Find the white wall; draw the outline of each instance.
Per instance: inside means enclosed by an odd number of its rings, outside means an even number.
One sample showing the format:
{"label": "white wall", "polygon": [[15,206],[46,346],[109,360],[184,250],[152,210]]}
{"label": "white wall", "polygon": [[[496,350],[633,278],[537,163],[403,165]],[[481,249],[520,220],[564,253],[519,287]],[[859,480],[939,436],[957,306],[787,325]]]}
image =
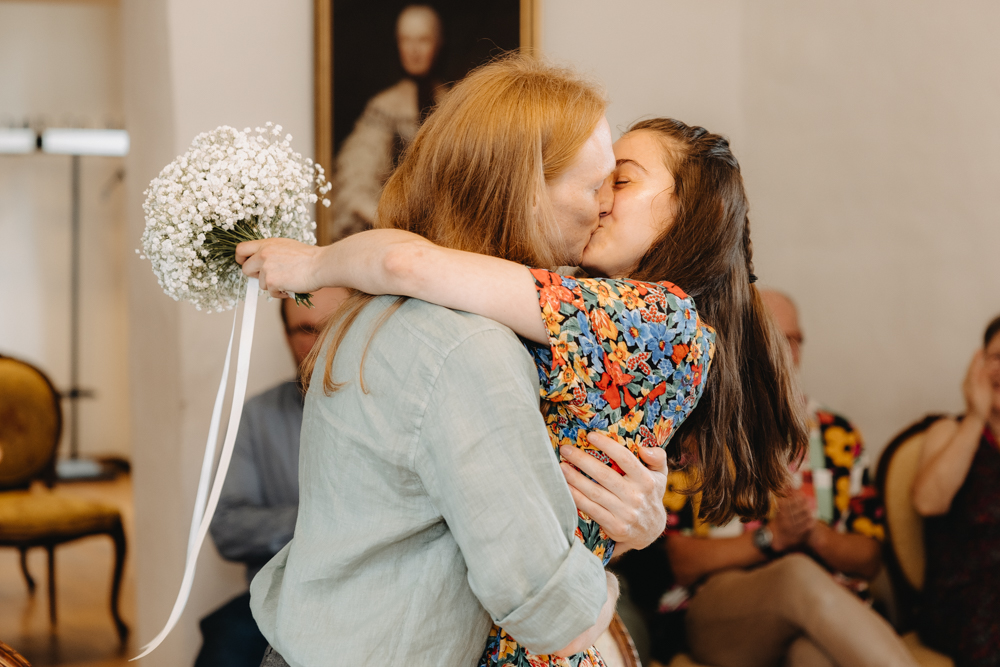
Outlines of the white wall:
{"label": "white wall", "polygon": [[744,171],[750,196],[756,271],[763,284],[788,291],[800,304],[806,337],[803,379],[808,392],[858,423],[874,455],[895,432],[929,411],[961,410],[960,382],[985,323],[1000,310],[1000,274],[996,270],[1000,231],[997,219],[1000,173],[1000,88],[996,85],[1000,48],[1000,6],[984,1],[944,5],[929,1],[806,3],[790,0],[683,2],[676,0],[545,0],[543,47],[549,55],[595,73],[607,83],[612,100],[608,119],[620,129],[642,115],[670,115],[730,136]]}
{"label": "white wall", "polygon": [[1000,311],[1000,220],[1000,128],[1000,88],[996,85],[1000,48],[1000,6],[987,2],[941,4],[929,1],[881,3],[852,0],[838,3],[759,2],[747,4],[746,98],[747,145],[744,162],[756,224],[757,272],[766,283],[787,289],[801,304],[806,336],[803,376],[809,391],[858,422],[872,449],[880,449],[894,433],[927,412],[962,410],[960,382],[988,319]]}
{"label": "white wall", "polygon": [[743,134],[742,80],[743,4],[732,0],[700,0],[696,3],[676,0],[542,0],[542,48],[547,58],[577,67],[605,84],[611,103],[607,111],[611,127],[621,132],[639,118],[669,115],[724,132],[736,138]]}
{"label": "white wall", "polygon": [[[36,153],[24,156],[0,155],[0,284],[8,287],[0,291],[0,353],[22,358],[41,367],[61,390],[69,386],[70,199],[71,157]],[[118,12],[112,4],[64,4],[0,2],[0,126],[19,125],[28,120],[52,126],[103,127],[123,122]],[[126,353],[128,330],[123,247],[129,243],[124,236],[123,189],[114,178],[124,162],[118,158],[89,157],[81,159],[81,386],[96,390],[96,398],[80,401],[80,452],[129,456],[129,405]],[[69,426],[68,403],[64,403],[67,430]]]}
{"label": "white wall", "polygon": [[[122,4],[124,42],[126,109],[134,145],[129,161],[128,237],[138,239],[142,229],[142,191],[163,166],[186,149],[196,134],[226,123],[241,128],[276,121],[294,135],[294,145],[305,154],[312,154],[312,2],[307,0],[273,3],[262,0],[203,3],[195,0],[124,0]],[[187,534],[207,427],[232,319],[230,314],[207,314],[163,296],[147,263],[132,256],[129,261],[131,348],[131,388],[133,393],[135,494],[137,525],[138,610],[137,639],[142,644],[157,634],[169,612],[181,578]],[[167,641],[142,664],[171,666],[191,664],[200,644],[197,619],[245,588],[242,568],[222,562],[210,545],[200,559],[194,592],[182,622]],[[276,302],[263,302],[258,314],[248,395],[293,376],[292,360],[284,344]]]}

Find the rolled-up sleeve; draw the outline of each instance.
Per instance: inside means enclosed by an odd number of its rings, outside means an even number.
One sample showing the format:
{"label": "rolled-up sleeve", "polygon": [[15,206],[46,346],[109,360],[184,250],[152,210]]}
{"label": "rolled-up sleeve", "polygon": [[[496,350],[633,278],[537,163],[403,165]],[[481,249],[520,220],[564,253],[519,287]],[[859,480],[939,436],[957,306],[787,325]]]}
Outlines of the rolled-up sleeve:
{"label": "rolled-up sleeve", "polygon": [[538,388],[531,359],[512,336],[499,330],[485,330],[470,337],[447,353],[428,398],[413,462],[427,492],[449,526],[467,565],[469,586],[492,618],[523,646],[540,655],[560,650],[595,623],[607,596],[606,579],[601,562],[574,537],[578,517],[568,487],[560,471],[538,405]]}

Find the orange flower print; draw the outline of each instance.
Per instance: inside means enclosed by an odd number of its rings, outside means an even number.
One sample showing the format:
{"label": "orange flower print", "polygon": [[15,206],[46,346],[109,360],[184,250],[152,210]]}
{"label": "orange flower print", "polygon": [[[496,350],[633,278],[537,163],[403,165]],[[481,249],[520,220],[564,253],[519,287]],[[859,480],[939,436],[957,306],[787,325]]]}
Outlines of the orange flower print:
{"label": "orange flower print", "polygon": [[605,339],[614,340],[618,338],[619,332],[612,321],[609,315],[603,309],[595,308],[590,312],[591,326],[601,339]]}
{"label": "orange flower print", "polygon": [[682,299],[687,299],[688,295],[682,290],[674,284],[667,281],[662,281],[657,283],[664,288],[670,293]]}
{"label": "orange flower print", "polygon": [[622,366],[627,366],[628,360],[631,355],[625,342],[619,340],[619,342],[611,344],[608,354],[608,362]]}
{"label": "orange flower print", "polygon": [[[574,416],[577,421],[584,423],[590,422],[596,415],[596,411],[592,405],[587,403],[580,404],[569,404],[567,407],[568,411]],[[580,432],[585,434],[582,428]]]}
{"label": "orange flower print", "polygon": [[675,365],[681,364],[688,356],[690,349],[687,344],[678,344],[673,346],[673,351],[671,355],[671,358]]}
{"label": "orange flower print", "polygon": [[575,294],[568,288],[563,285],[563,278],[558,274],[542,270],[532,269],[531,272],[540,285],[539,294],[539,300],[542,305],[549,304],[557,311],[560,306],[560,302],[565,302],[570,303],[578,300],[579,296]]}
{"label": "orange flower print", "polygon": [[620,291],[621,300],[627,309],[634,310],[641,307],[645,307],[645,303],[636,292],[634,289],[623,286]]}
{"label": "orange flower print", "polygon": [[660,312],[654,307],[647,308],[641,308],[639,311],[644,321],[655,323],[662,323],[666,321],[666,315]]}
{"label": "orange flower print", "polygon": [[606,282],[602,281],[597,281],[592,290],[597,296],[598,302],[598,306],[602,308],[613,307],[616,300]]}
{"label": "orange flower print", "polygon": [[658,420],[654,425],[653,434],[658,446],[663,446],[669,439],[673,432],[674,419],[672,418]]}
{"label": "orange flower print", "polygon": [[[621,473],[612,460],[585,440],[589,431],[601,430],[636,454],[641,447],[664,446],[670,441],[701,395],[706,382],[711,382],[710,368],[715,336],[710,327],[699,321],[694,301],[672,283],[657,284],[607,279],[569,279],[544,270],[532,270],[549,339],[547,348],[528,348],[538,366],[544,418],[553,446],[572,445]],[[590,650],[569,660],[550,656],[534,656],[508,637],[511,647],[500,647],[499,638],[490,640],[483,663],[489,667],[600,667],[603,663],[597,652]],[[603,561],[613,554],[614,540],[587,514],[579,511],[575,536]],[[651,412],[658,416],[647,424]]]}
{"label": "orange flower print", "polygon": [[516,642],[505,632],[501,630],[499,656],[500,659],[514,655],[518,646]]}
{"label": "orange flower print", "polygon": [[703,378],[702,369],[702,365],[692,365],[692,386],[696,387],[700,386]]}
{"label": "orange flower print", "polygon": [[549,286],[544,288],[539,294],[540,300],[540,305],[545,306],[551,306],[555,311],[559,309],[562,302],[572,301],[575,297],[570,290],[561,286]]}
{"label": "orange flower print", "polygon": [[573,368],[576,375],[586,386],[594,387],[594,382],[593,377],[597,372],[589,365],[588,358],[583,355],[574,355],[572,359]]}
{"label": "orange flower print", "polygon": [[536,655],[526,652],[526,656],[528,661],[529,667],[563,667],[564,663],[568,667],[569,663],[568,660],[552,655]]}
{"label": "orange flower print", "polygon": [[621,423],[623,429],[628,433],[633,433],[637,430],[641,423],[644,415],[644,411],[640,409],[634,410],[625,415]]}
{"label": "orange flower print", "polygon": [[567,332],[562,332],[558,337],[551,341],[551,347],[553,354],[553,364],[558,365],[564,365],[569,363],[570,355],[574,354],[578,348],[577,343],[569,339],[570,334]]}
{"label": "orange flower print", "polygon": [[563,320],[562,316],[558,312],[558,310],[554,310],[548,305],[542,306],[542,314],[543,322],[549,335],[553,337],[558,336],[561,330],[561,324]]}

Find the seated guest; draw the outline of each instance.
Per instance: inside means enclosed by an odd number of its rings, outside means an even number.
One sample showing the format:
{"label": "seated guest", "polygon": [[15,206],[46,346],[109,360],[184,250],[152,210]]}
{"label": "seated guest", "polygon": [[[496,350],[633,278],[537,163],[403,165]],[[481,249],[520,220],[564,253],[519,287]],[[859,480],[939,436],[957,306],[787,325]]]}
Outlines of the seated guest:
{"label": "seated guest", "polygon": [[[792,486],[776,503],[770,521],[709,526],[698,519],[700,495],[678,493],[690,485],[693,475],[685,471],[671,472],[665,501],[668,511],[666,538],[658,544],[665,549],[674,584],[659,600],[652,627],[654,657],[667,663],[674,652],[686,648],[697,662],[723,667],[790,665],[884,666],[914,664],[907,650],[888,623],[863,602],[859,595],[880,569],[880,540],[883,534],[881,505],[867,479],[859,433],[847,420],[809,401],[810,447],[800,464],[792,464]],[[764,290],[761,295],[788,341],[794,365],[798,368],[802,336],[794,303],[784,294]],[[642,587],[633,579],[632,590]]]}
{"label": "seated guest", "polygon": [[996,317],[986,329],[983,348],[973,355],[963,386],[966,408],[963,418],[938,420],[927,432],[912,493],[913,504],[918,513],[925,517],[926,572],[922,603],[917,622],[918,633],[925,644],[952,657],[958,667],[995,667],[1000,665],[1000,445],[1000,317]]}
{"label": "seated guest", "polygon": [[[293,380],[281,384],[249,400],[245,405],[231,463],[210,531],[219,553],[226,559],[245,563],[248,583],[262,566],[293,537],[299,500],[298,467],[299,440],[303,411],[303,398],[299,381]],[[246,591],[200,621],[203,643],[194,667],[259,667],[267,645],[250,612],[250,592]],[[312,294],[313,307],[297,306],[294,299],[282,299],[281,310],[287,341],[298,368],[312,347],[325,320],[347,296],[346,289],[326,288]]]}

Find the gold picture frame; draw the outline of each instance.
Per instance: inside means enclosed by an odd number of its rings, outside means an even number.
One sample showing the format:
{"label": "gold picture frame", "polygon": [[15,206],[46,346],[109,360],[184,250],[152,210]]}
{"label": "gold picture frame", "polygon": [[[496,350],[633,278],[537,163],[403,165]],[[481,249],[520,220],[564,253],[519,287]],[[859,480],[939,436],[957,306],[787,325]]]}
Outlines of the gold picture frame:
{"label": "gold picture frame", "polygon": [[[328,178],[332,179],[334,163],[334,65],[335,51],[333,30],[334,18],[334,0],[314,0],[314,67],[315,159],[326,171]],[[541,30],[541,0],[512,0],[518,7],[519,47],[522,51],[540,52]],[[322,246],[331,242],[332,210],[322,206],[317,206],[316,215],[318,241]],[[413,4],[419,4],[421,0],[414,0]]]}

